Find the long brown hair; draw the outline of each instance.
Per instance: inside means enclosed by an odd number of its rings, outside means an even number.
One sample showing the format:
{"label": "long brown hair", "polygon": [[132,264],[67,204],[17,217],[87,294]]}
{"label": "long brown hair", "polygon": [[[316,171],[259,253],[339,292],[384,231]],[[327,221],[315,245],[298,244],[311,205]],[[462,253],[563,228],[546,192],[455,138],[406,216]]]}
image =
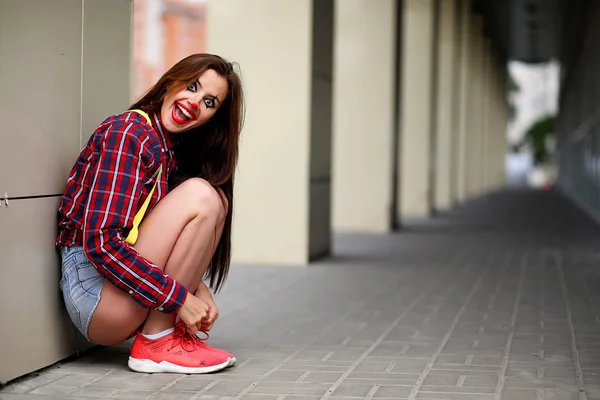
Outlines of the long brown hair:
{"label": "long brown hair", "polygon": [[211,119],[203,125],[177,135],[177,141],[174,150],[179,166],[178,171],[169,177],[169,184],[172,189],[187,179],[195,177],[203,178],[213,186],[221,189],[227,200],[228,207],[221,238],[205,275],[214,291],[220,290],[227,276],[231,259],[231,233],[232,223],[234,174],[238,157],[238,142],[244,119],[244,103],[242,86],[240,77],[234,70],[233,64],[216,55],[202,53],[191,55],[181,60],[166,72],[152,88],[135,103],[129,109],[142,109],[148,112],[160,112],[163,100],[169,91],[178,91],[192,83],[207,70],[211,69],[227,80],[228,86],[227,96]]}

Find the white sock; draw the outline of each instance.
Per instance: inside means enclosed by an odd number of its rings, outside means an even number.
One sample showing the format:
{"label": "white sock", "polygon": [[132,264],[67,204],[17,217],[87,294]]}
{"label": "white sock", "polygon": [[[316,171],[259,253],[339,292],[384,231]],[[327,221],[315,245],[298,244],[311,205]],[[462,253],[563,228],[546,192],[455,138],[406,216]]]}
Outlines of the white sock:
{"label": "white sock", "polygon": [[174,328],[170,328],[168,329],[158,333],[152,334],[141,334],[146,338],[152,340],[156,340],[161,338],[173,332],[174,332]]}

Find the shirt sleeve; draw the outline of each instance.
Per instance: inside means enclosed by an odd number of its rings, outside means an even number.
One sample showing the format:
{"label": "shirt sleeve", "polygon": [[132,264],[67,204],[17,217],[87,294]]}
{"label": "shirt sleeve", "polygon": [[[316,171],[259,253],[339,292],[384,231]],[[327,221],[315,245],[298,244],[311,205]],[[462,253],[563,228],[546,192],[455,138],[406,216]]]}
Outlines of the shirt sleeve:
{"label": "shirt sleeve", "polygon": [[143,183],[148,180],[145,162],[151,155],[141,123],[131,120],[115,121],[97,142],[99,157],[97,164],[91,168],[92,184],[88,201],[85,207],[83,245],[88,257],[104,277],[120,289],[130,294],[136,302],[149,309],[156,309],[165,313],[175,312],[182,306],[187,294],[187,289],[166,274],[158,267],[140,255],[133,247],[126,243],[122,233],[132,227],[139,200],[142,196]]}

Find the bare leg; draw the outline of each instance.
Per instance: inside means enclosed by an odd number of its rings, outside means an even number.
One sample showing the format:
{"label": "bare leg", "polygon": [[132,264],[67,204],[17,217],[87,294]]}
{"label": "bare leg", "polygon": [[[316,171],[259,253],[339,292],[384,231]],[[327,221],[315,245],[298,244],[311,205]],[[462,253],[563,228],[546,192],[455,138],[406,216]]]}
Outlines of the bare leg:
{"label": "bare leg", "polygon": [[[192,292],[196,290],[218,243],[222,229],[215,229],[222,225],[226,214],[226,209],[219,194],[206,181],[199,179],[190,179],[179,186],[160,201],[140,226],[140,233],[135,248],[141,255],[154,263]],[[143,333],[154,333],[174,326],[175,314],[169,315],[158,312],[150,312],[138,304],[126,293],[105,281],[101,294],[101,300],[92,318],[88,334],[91,340],[98,344],[111,345],[122,342],[147,320],[143,328]]]}
{"label": "bare leg", "polygon": [[[222,223],[217,227],[213,221],[203,221],[193,220],[185,228],[177,243],[173,253],[166,264],[168,269],[171,264],[185,266],[190,265],[190,268],[183,268],[182,276],[174,277],[179,282],[185,282],[184,286],[186,286],[190,292],[194,293],[199,285],[201,280],[212,257],[222,231]],[[166,314],[156,311],[150,313],[141,332],[148,334],[157,333],[174,326],[176,318],[176,314]],[[192,249],[192,251],[183,252],[182,249]]]}

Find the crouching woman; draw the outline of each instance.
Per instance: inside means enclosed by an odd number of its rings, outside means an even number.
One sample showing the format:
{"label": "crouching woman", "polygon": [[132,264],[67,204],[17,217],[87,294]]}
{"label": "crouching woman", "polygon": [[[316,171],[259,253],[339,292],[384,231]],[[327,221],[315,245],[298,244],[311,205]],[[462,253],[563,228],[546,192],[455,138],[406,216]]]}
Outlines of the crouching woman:
{"label": "crouching woman", "polygon": [[231,366],[235,361],[233,354],[209,346],[199,338],[199,332],[209,333],[218,316],[218,310],[211,293],[219,290],[225,281],[229,270],[234,175],[238,154],[238,142],[243,120],[243,96],[241,82],[231,63],[216,55],[194,54],[182,60],[165,73],[153,87],[127,111],[109,117],[99,125],[79,155],[70,173],[59,210],[59,235],[56,243],[62,256],[62,278],[60,284],[68,313],[74,324],[89,341],[103,345],[116,345],[135,335],[128,364],[132,370],[142,372],[207,373]]}

